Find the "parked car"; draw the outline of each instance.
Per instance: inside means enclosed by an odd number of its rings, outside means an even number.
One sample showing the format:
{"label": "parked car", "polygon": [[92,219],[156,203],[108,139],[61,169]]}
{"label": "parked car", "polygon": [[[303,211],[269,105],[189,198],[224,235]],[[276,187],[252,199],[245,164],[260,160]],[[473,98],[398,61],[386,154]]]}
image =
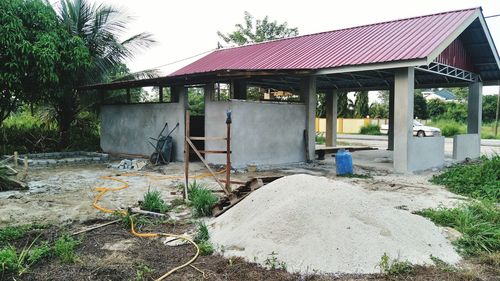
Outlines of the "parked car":
{"label": "parked car", "polygon": [[[426,126],[415,120],[413,122],[413,136],[424,137],[441,136],[441,130],[438,128],[434,127]],[[383,124],[382,126],[381,124],[380,132],[383,134],[387,134],[389,128],[388,124]]]}

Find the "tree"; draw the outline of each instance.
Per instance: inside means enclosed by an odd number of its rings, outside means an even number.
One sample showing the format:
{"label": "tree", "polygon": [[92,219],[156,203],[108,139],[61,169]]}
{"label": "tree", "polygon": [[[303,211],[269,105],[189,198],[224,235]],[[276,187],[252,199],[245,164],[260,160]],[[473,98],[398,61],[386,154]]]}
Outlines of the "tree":
{"label": "tree", "polygon": [[484,95],[482,98],[482,118],[483,122],[491,122],[495,121],[497,105],[497,95]]}
{"label": "tree", "polygon": [[244,11],[244,24],[235,24],[236,30],[230,33],[224,34],[218,30],[217,34],[226,44],[244,45],[250,43],[256,43],[276,39],[284,38],[298,35],[298,28],[289,28],[287,22],[281,23],[277,23],[277,21],[270,21],[267,15],[263,20],[254,20],[254,18],[248,11]]}
{"label": "tree", "polygon": [[446,111],[446,107],[445,102],[442,101],[438,99],[433,99],[429,101],[427,105],[428,111],[428,116],[433,119],[439,119]]}
{"label": "tree", "polygon": [[66,31],[82,40],[89,53],[91,64],[88,70],[76,69],[61,80],[56,91],[51,95],[49,100],[56,111],[61,137],[59,147],[63,148],[68,145],[70,137],[70,127],[80,109],[79,97],[76,89],[82,85],[99,83],[104,81],[109,73],[122,64],[124,60],[134,58],[136,52],[148,48],[154,41],[150,33],[140,33],[132,36],[122,41],[119,39],[127,30],[128,19],[121,11],[106,5],[93,5],[87,0],[62,0],[58,10],[59,21],[64,26]]}
{"label": "tree", "polygon": [[347,94],[349,94],[346,92],[339,92],[338,95],[338,117],[346,118],[350,118],[354,116],[353,115],[354,104],[352,100],[348,98]]}
{"label": "tree", "polygon": [[414,117],[421,119],[426,119],[429,117],[427,107],[427,103],[422,93],[415,93],[414,98]]}
{"label": "tree", "polygon": [[369,115],[369,105],[368,92],[366,91],[362,91],[360,92],[356,92],[355,95],[355,99],[356,97],[355,103],[354,116],[357,118],[364,118]]}
{"label": "tree", "polygon": [[[73,38],[58,25],[57,17],[52,8],[40,0],[1,0],[0,6],[0,125],[16,107],[23,102],[33,103],[38,101],[57,84],[61,81],[60,73],[68,69],[85,67],[87,54],[82,42],[76,38]],[[78,54],[77,60],[68,60],[68,55]]]}
{"label": "tree", "polygon": [[369,116],[372,118],[388,118],[388,107],[386,104],[382,103],[374,103],[370,105],[369,112]]}

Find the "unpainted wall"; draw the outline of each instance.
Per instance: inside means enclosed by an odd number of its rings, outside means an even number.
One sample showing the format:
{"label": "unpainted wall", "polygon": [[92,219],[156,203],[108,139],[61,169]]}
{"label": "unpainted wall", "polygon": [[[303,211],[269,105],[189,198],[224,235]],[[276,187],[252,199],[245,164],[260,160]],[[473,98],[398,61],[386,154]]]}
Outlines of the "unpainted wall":
{"label": "unpainted wall", "polygon": [[453,139],[453,159],[458,161],[462,161],[466,159],[466,158],[475,159],[480,157],[480,138],[478,134],[464,134],[460,135],[455,135]]}
{"label": "unpainted wall", "polygon": [[444,137],[411,137],[409,142],[408,151],[408,172],[414,172],[427,170],[433,168],[438,168],[444,166]]}
{"label": "unpainted wall", "polygon": [[[101,138],[100,142],[102,150],[108,153],[127,154],[135,154],[149,156],[154,152],[154,148],[148,143],[149,137],[157,138],[165,123],[168,122],[169,130],[173,129],[178,122],[180,125],[172,134],[174,142],[174,156],[177,161],[183,161],[183,151],[184,117],[184,110],[180,103],[158,103],[156,104],[133,104],[111,105],[103,105],[101,108]],[[151,141],[156,144],[154,140]]]}
{"label": "unpainted wall", "polygon": [[[291,104],[232,100],[227,102],[206,102],[205,119],[205,135],[215,137],[226,136],[226,114],[227,110],[232,110],[232,129],[231,133],[232,167],[243,168],[248,164],[271,165],[301,162],[305,161],[305,147],[303,135],[305,128],[305,104]],[[206,141],[205,146],[207,150],[226,150],[226,142],[219,141]],[[209,154],[206,157],[209,163],[225,164],[225,155]]]}

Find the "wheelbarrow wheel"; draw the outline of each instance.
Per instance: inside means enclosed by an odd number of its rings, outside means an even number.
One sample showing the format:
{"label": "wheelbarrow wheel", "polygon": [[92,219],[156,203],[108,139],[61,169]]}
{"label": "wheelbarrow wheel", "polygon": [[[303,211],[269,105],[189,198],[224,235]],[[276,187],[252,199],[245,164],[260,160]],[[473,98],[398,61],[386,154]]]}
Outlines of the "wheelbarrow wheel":
{"label": "wheelbarrow wheel", "polygon": [[159,159],[159,154],[156,152],[155,152],[151,154],[150,158],[150,162],[155,165],[159,163],[160,162]]}

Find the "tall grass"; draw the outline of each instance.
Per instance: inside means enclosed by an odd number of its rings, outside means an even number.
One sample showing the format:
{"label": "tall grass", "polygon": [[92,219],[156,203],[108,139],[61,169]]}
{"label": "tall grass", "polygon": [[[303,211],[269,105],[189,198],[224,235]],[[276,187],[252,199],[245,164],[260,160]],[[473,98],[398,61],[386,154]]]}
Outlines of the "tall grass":
{"label": "tall grass", "polygon": [[483,253],[492,253],[500,251],[500,209],[493,203],[484,199],[484,201],[478,201],[450,209],[445,208],[431,209],[426,209],[417,213],[429,218],[435,223],[442,226],[452,227],[461,233],[462,237],[453,242],[464,255],[471,256],[477,256]]}
{"label": "tall grass", "polygon": [[161,197],[161,193],[159,191],[155,190],[151,191],[149,189],[147,193],[145,193],[144,198],[140,205],[141,209],[153,212],[165,213],[171,209],[171,207],[167,204],[165,202]]}
{"label": "tall grass", "polygon": [[188,198],[191,202],[196,216],[210,216],[212,213],[212,208],[218,200],[217,196],[214,195],[211,191],[207,189],[203,186],[194,181],[188,188]]}

